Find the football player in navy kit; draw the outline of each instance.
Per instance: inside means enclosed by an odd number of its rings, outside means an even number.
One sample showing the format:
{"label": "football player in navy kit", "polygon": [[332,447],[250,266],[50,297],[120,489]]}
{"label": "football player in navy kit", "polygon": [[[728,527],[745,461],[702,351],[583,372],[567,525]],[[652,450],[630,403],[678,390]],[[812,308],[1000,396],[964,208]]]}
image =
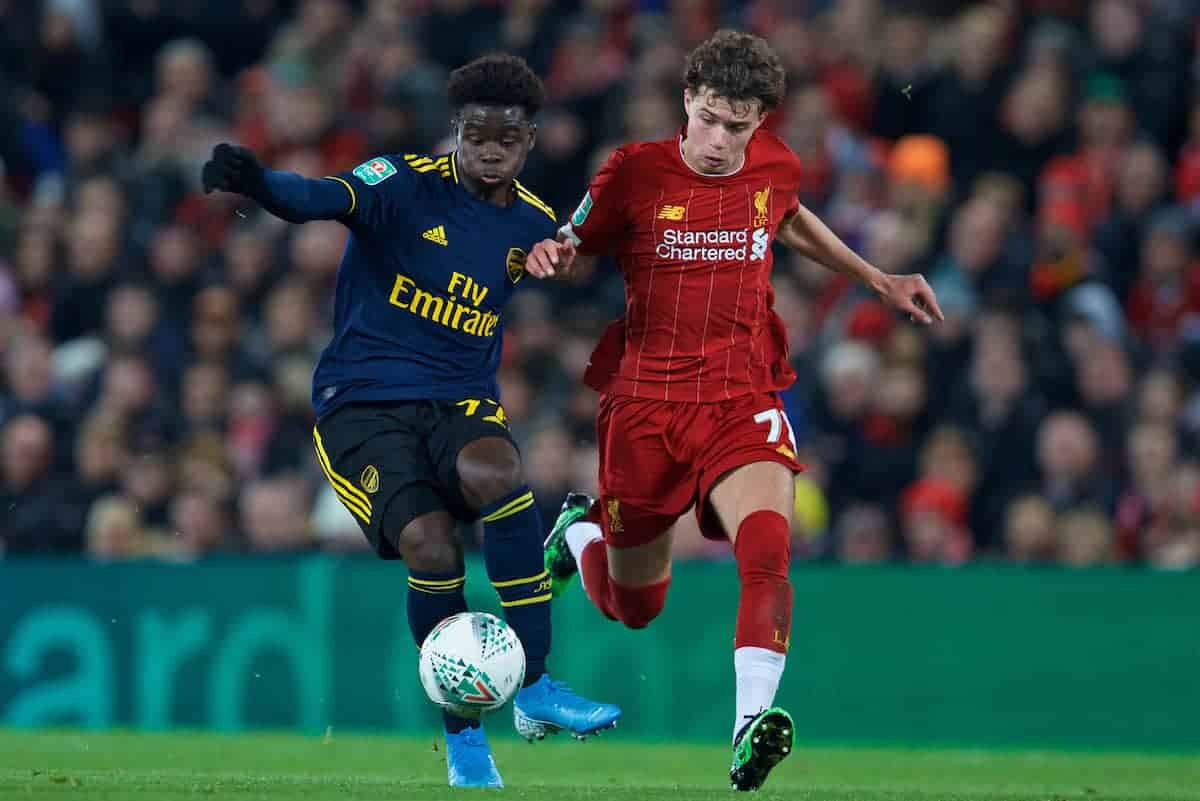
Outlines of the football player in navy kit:
{"label": "football player in navy kit", "polygon": [[[351,232],[337,277],[333,336],[314,373],[313,400],[318,419],[313,434],[317,458],[329,482],[382,559],[403,559],[409,568],[407,609],[411,632],[418,646],[442,619],[465,610],[463,549],[456,532],[458,522],[484,521],[484,562],[508,620],[528,655],[525,683],[514,700],[515,725],[528,740],[564,729],[579,738],[615,725],[621,710],[583,698],[544,673],[550,638],[550,581],[542,562],[543,527],[499,398],[496,374],[501,360],[504,306],[524,274],[524,258],[533,244],[556,234],[555,213],[516,179],[536,139],[534,119],[543,102],[543,84],[520,58],[493,54],[454,70],[446,87],[454,110],[455,151],[442,155],[380,155],[346,173],[315,179],[264,168],[250,149],[219,144],[203,168],[203,189],[238,193],[256,200],[266,211],[293,223],[322,219],[340,220]],[[450,785],[503,786],[479,722],[444,714]]]}

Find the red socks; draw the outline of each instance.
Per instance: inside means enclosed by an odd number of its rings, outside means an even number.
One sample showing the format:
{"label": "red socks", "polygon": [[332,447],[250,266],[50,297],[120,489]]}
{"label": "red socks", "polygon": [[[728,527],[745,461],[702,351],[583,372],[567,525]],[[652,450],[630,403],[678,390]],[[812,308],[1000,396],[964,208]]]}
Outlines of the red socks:
{"label": "red socks", "polygon": [[[734,550],[741,587],[734,647],[758,647],[785,654],[789,646],[792,611],[792,589],[788,576],[790,560],[790,527],[786,518],[775,511],[761,510],[747,516],[739,528]],[[608,618],[621,621],[630,628],[642,629],[659,615],[664,607],[670,579],[645,587],[626,587],[613,582],[609,575],[606,544],[601,540],[594,540],[585,547],[579,560],[579,568],[586,592],[599,610]]]}
{"label": "red socks", "polygon": [[734,549],[741,588],[735,635],[735,648],[751,646],[786,654],[789,645],[792,610],[792,588],[788,578],[790,558],[790,527],[786,518],[774,511],[762,510],[748,515],[739,527]]}
{"label": "red socks", "polygon": [[585,547],[579,561],[579,568],[586,592],[598,609],[608,618],[620,621],[630,628],[637,629],[644,628],[662,612],[671,579],[643,587],[627,587],[616,583],[609,577],[607,558],[607,545],[601,540],[594,540]]}
{"label": "red socks", "polygon": [[618,618],[610,603],[611,596],[607,557],[607,544],[601,539],[595,539],[586,545],[579,560],[579,570],[585,591],[596,607],[608,618],[614,620]]}

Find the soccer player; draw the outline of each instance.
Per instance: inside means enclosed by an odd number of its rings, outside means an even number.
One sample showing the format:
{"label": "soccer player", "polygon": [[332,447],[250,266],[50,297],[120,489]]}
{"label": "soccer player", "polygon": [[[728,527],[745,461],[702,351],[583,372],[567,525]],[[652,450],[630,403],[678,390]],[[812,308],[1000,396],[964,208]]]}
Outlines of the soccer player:
{"label": "soccer player", "polygon": [[[501,356],[503,308],[522,277],[527,251],[541,238],[554,235],[557,224],[551,209],[516,180],[535,141],[534,117],[543,103],[542,83],[520,58],[501,55],[480,58],[452,72],[448,82],[457,148],[447,156],[391,155],[377,157],[343,174],[316,179],[265,169],[248,149],[221,144],[203,168],[204,191],[223,190],[248,196],[290,223],[332,218],[351,230],[335,287],[334,336],[318,362],[313,383],[315,454],[329,482],[381,558],[406,560],[409,571],[406,614],[417,646],[442,619],[465,610],[463,548],[456,534],[457,522],[484,521],[484,561],[508,621],[522,641],[527,657],[526,680],[514,699],[515,728],[529,740],[564,729],[581,738],[616,724],[620,709],[584,699],[544,673],[551,632],[550,581],[543,565],[543,527],[499,398],[496,375]],[[503,786],[479,722],[444,715],[449,784],[453,786]]]}
{"label": "soccer player", "polygon": [[585,591],[602,613],[634,629],[646,626],[662,611],[671,577],[671,530],[676,520],[694,505],[703,535],[732,542],[741,588],[735,631],[736,711],[730,781],[737,790],[755,790],[794,746],[794,725],[789,713],[773,706],[790,640],[792,592],[788,576],[794,473],[800,470],[793,433],[778,393],[793,383],[783,323],[773,310],[771,245],[776,239],[833,269],[858,277],[893,306],[925,324],[941,317],[933,293],[920,275],[886,275],[862,260],[797,200],[802,165],[785,144],[760,126],[784,95],[784,73],[776,56],[760,37],[722,30],[689,54],[683,96],[687,122],[677,139],[622,146],[602,166],[574,214],[555,239],[539,242],[528,257],[527,270],[538,278],[565,274],[584,255],[613,254],[626,282],[626,315],[607,329],[593,354],[584,380],[601,394],[597,425],[600,454],[599,501],[572,493],[544,547],[556,595],[578,571]]}

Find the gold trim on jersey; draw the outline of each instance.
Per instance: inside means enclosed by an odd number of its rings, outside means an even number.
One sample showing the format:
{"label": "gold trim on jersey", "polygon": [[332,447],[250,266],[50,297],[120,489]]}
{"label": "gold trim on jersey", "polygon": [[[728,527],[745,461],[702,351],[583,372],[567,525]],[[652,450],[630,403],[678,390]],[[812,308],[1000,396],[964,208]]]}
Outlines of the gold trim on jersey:
{"label": "gold trim on jersey", "polygon": [[[448,155],[436,158],[414,154],[407,154],[403,156],[405,162],[410,168],[419,173],[436,172],[446,179],[453,180],[456,184],[460,182],[457,167],[457,151]],[[522,184],[514,179],[514,186],[518,198],[544,213],[553,221],[557,221],[554,210]]]}
{"label": "gold trim on jersey", "polygon": [[356,193],[352,185],[347,181],[339,176],[326,176],[327,179],[337,181],[346,187],[350,194],[351,204],[349,210],[345,212],[345,216],[351,215],[355,210],[357,206],[357,200]]}
{"label": "gold trim on jersey", "polygon": [[546,214],[553,222],[557,221],[555,213],[551,207],[531,192],[522,184],[518,181],[514,179],[514,185],[517,191],[518,197]]}
{"label": "gold trim on jersey", "polygon": [[427,156],[421,156],[417,154],[404,154],[404,161],[410,168],[419,173],[437,172],[442,178],[449,179],[453,177],[453,169],[451,165],[451,156],[442,156],[435,159]]}

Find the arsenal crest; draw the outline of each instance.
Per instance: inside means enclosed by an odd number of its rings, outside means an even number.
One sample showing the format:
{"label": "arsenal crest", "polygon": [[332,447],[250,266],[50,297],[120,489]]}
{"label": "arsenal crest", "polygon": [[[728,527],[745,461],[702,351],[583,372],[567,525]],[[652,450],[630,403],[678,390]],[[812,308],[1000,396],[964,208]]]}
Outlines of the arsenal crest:
{"label": "arsenal crest", "polygon": [[526,260],[527,255],[525,251],[519,248],[514,247],[509,249],[507,254],[506,263],[508,277],[513,284],[517,283],[523,277]]}

